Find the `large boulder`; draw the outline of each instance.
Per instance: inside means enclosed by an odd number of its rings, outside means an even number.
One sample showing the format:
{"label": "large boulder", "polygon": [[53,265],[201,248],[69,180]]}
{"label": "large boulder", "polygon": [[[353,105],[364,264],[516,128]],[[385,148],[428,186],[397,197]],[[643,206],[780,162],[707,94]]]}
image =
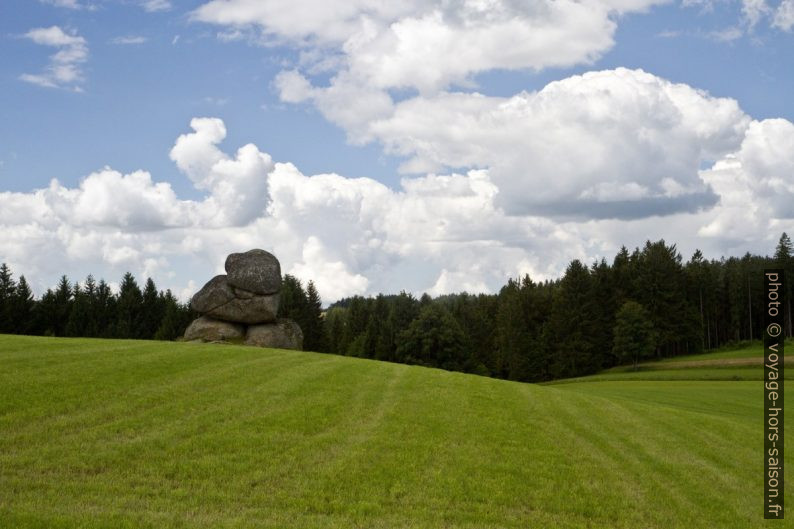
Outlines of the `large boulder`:
{"label": "large boulder", "polygon": [[236,298],[235,294],[229,285],[225,275],[218,275],[205,284],[192,298],[190,302],[191,308],[195,311],[204,314],[231,301]]}
{"label": "large boulder", "polygon": [[185,331],[184,339],[188,341],[198,340],[211,342],[220,341],[239,341],[243,339],[245,335],[245,329],[243,325],[217,320],[203,316],[192,322]]}
{"label": "large boulder", "polygon": [[303,334],[297,323],[292,320],[286,319],[280,319],[275,323],[248,326],[244,344],[262,347],[286,349],[298,350],[302,350],[303,344]]}
{"label": "large boulder", "polygon": [[191,300],[191,308],[197,312],[215,319],[238,323],[251,324],[274,322],[277,316],[280,295],[278,293],[269,295],[259,295],[237,288],[230,287],[226,275],[219,275],[210,280]]}
{"label": "large boulder", "polygon": [[257,295],[247,299],[234,298],[227,303],[214,308],[206,313],[206,315],[222,320],[233,322],[248,324],[254,324],[274,322],[276,320],[279,304],[279,294],[272,294],[274,295],[262,296]]}
{"label": "large boulder", "polygon": [[227,273],[229,285],[255,294],[264,295],[279,293],[281,286],[281,275],[280,264],[277,258],[269,252],[259,249],[255,249],[242,253],[233,253],[228,256],[225,262],[225,269]]}

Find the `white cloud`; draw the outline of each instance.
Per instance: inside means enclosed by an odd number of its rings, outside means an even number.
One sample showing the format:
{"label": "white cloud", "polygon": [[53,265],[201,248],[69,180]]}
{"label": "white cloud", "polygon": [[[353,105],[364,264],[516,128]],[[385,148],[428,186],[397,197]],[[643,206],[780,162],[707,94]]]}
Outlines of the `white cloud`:
{"label": "white cloud", "polygon": [[[303,46],[299,64],[278,74],[272,83],[285,103],[312,103],[325,118],[346,130],[350,143],[380,142],[388,153],[407,158],[400,169],[408,174],[486,168],[500,192],[497,202],[512,214],[550,215],[585,218],[634,218],[698,210],[713,205],[717,198],[697,172],[701,166],[737,149],[749,119],[732,99],[716,98],[685,85],[674,84],[644,72],[622,69],[589,73],[550,84],[540,91],[499,98],[472,92],[476,74],[497,69],[522,70],[590,63],[611,48],[620,14],[643,11],[658,3],[652,0],[525,2],[459,0],[454,2],[414,1],[387,11],[366,0],[350,2],[339,12],[321,9],[306,16],[302,0],[286,6],[274,1],[214,0],[195,10],[192,17],[237,31],[258,27],[266,37]],[[322,72],[334,72],[324,86],[309,79],[318,63]],[[735,28],[711,35],[714,39],[731,40],[741,37],[743,30]],[[762,7],[748,3],[746,13],[754,13]]]}
{"label": "white cloud", "polygon": [[739,150],[718,161],[711,169],[703,172],[703,176],[719,193],[721,198],[719,212],[711,222],[699,231],[702,236],[744,240],[756,235],[781,231],[774,227],[781,223],[790,223],[794,216],[794,144],[794,124],[784,119],[769,119],[751,124]]}
{"label": "white cloud", "polygon": [[154,183],[148,172],[140,171],[125,175],[106,167],[101,171],[93,173],[81,181],[79,187],[71,189],[64,187],[55,179],[44,193],[44,198],[51,212],[56,215],[60,222],[74,226],[112,227],[133,231],[143,231],[189,225],[192,212],[188,210],[193,203],[178,201],[170,185],[164,182]]}
{"label": "white cloud", "polygon": [[794,27],[794,0],[783,0],[774,12],[773,25],[778,28],[785,31],[791,31],[792,27]]}
{"label": "white cloud", "polygon": [[78,0],[40,0],[40,2],[58,7],[76,10],[86,9],[91,10],[95,9],[94,5],[80,3]]}
{"label": "white cloud", "polygon": [[173,7],[169,0],[143,0],[142,5],[145,11],[150,12],[167,11],[172,9]]}
{"label": "white cloud", "polygon": [[[712,258],[729,250],[769,252],[781,230],[794,231],[794,124],[782,119],[747,123],[732,150],[734,130],[716,133],[721,120],[707,121],[702,113],[719,113],[720,105],[684,97],[688,110],[672,122],[700,132],[698,149],[728,150],[697,180],[720,196],[717,205],[703,210],[629,220],[554,220],[535,214],[508,215],[498,204],[501,186],[488,169],[404,178],[399,189],[391,189],[370,178],[348,178],[334,174],[304,175],[291,163],[275,163],[254,145],[243,146],[233,157],[219,149],[227,131],[221,119],[197,118],[191,122],[192,131],[179,137],[170,154],[179,168],[207,195],[201,201],[181,200],[167,183],[154,181],[145,171],[123,174],[108,168],[93,173],[71,189],[54,180],[48,188],[28,193],[0,193],[0,259],[32,280],[37,291],[55,283],[62,272],[77,280],[90,272],[111,281],[130,269],[141,280],[150,274],[161,288],[170,288],[185,299],[216,273],[221,273],[226,254],[259,246],[278,255],[284,271],[315,282],[326,304],[346,295],[406,291],[439,294],[460,291],[495,291],[511,276],[527,273],[540,280],[558,276],[572,257],[589,262],[600,256],[612,257],[621,244],[641,245],[646,238],[677,242],[685,256],[699,246]],[[595,187],[591,195],[608,199],[617,191],[642,199],[652,192],[674,197],[692,193],[686,184],[665,176],[658,183],[644,182],[644,188],[623,182],[623,188]],[[600,105],[606,116],[610,106]]]}
{"label": "white cloud", "polygon": [[327,299],[337,299],[352,295],[361,295],[366,293],[369,281],[363,275],[351,273],[342,261],[334,259],[323,244],[317,237],[309,236],[303,246],[302,253],[302,260],[294,264],[289,273],[299,277],[310,278]]}
{"label": "white cloud", "polygon": [[735,27],[729,27],[724,29],[712,31],[707,34],[707,37],[718,42],[732,42],[739,39],[744,36],[744,32],[741,28]]}
{"label": "white cloud", "polygon": [[113,38],[110,42],[113,44],[124,45],[136,45],[145,43],[149,40],[146,37],[142,36],[128,35],[130,36],[121,36]]}
{"label": "white cloud", "polygon": [[88,60],[88,47],[84,38],[75,34],[67,33],[57,26],[52,26],[48,28],[34,28],[23,36],[36,44],[60,48],[57,52],[50,57],[50,62],[41,74],[24,74],[20,76],[21,80],[41,86],[53,88],[65,88],[81,92],[84,76],[80,65]]}
{"label": "white cloud", "polygon": [[180,136],[171,151],[170,155],[177,165],[195,184],[198,189],[210,191],[210,196],[202,207],[203,214],[215,225],[244,225],[261,215],[267,204],[267,174],[273,169],[273,163],[269,155],[261,152],[252,143],[239,148],[235,157],[231,159],[216,146],[227,136],[225,126],[221,120],[216,118],[195,118],[190,122],[194,132]]}
{"label": "white cloud", "polygon": [[[540,91],[503,98],[464,93],[443,93],[430,97],[419,96],[397,103],[391,113],[384,111],[383,117],[342,125],[351,127],[354,137],[379,140],[390,153],[408,157],[402,170],[417,173],[454,168],[487,168],[500,193],[499,203],[513,213],[601,218],[607,216],[627,218],[694,210],[712,204],[715,198],[697,173],[702,162],[716,159],[738,147],[749,120],[734,100],[715,98],[685,85],[672,83],[641,71],[619,69],[611,71],[593,72],[551,83]],[[314,96],[314,102],[332,120],[337,109],[325,107],[327,100]]]}
{"label": "white cloud", "polygon": [[269,155],[259,151],[256,146],[250,143],[238,149],[235,158],[230,158],[216,146],[226,137],[226,128],[221,120],[216,118],[194,118],[190,123],[194,133],[180,135],[171,151],[171,158],[177,165],[194,183],[198,189],[209,191],[211,196],[202,204],[202,215],[213,225],[231,225],[240,226],[248,223],[262,215],[267,205],[267,175],[273,168],[273,162]]}
{"label": "white cloud", "polygon": [[667,0],[590,0],[583,2],[571,0],[534,0],[529,2],[464,0],[451,1],[419,0],[386,3],[373,0],[317,3],[309,0],[298,0],[287,5],[277,0],[214,0],[201,6],[192,13],[192,19],[229,27],[236,31],[252,27],[260,28],[264,41],[287,42],[332,55],[341,51],[345,59],[335,86],[357,85],[379,90],[409,88],[425,93],[436,92],[454,84],[471,84],[474,74],[495,69],[539,69],[592,63],[612,47],[618,17],[623,14],[642,11]]}
{"label": "white cloud", "polygon": [[750,28],[755,27],[764,17],[768,16],[770,12],[770,8],[766,1],[767,0],[742,0],[742,12],[743,16]]}
{"label": "white cloud", "polygon": [[[589,73],[554,82],[538,92],[523,92],[510,97],[492,97],[472,91],[477,74],[498,69],[517,70],[568,66],[592,62],[609,50],[621,14],[644,11],[659,3],[652,0],[620,1],[537,1],[525,2],[460,0],[451,2],[414,1],[387,11],[366,0],[349,2],[338,12],[322,9],[307,15],[302,0],[286,6],[276,1],[214,0],[194,11],[194,19],[217,24],[236,31],[257,28],[268,38],[302,46],[304,63],[280,72],[272,82],[284,103],[311,103],[329,120],[345,130],[351,143],[380,142],[388,153],[407,158],[400,169],[408,174],[485,168],[500,191],[496,202],[511,213],[585,218],[632,218],[694,211],[712,206],[717,198],[698,173],[699,167],[737,149],[749,120],[734,100],[714,97],[685,85],[671,83],[642,71],[622,69]],[[334,73],[327,82],[315,83],[311,78],[315,63]],[[711,35],[724,41],[739,38],[743,32],[737,29]]]}

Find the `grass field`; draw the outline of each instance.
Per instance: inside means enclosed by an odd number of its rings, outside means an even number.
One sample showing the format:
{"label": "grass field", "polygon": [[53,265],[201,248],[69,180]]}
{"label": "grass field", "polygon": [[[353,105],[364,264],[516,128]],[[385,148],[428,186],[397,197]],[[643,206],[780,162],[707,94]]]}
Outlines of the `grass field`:
{"label": "grass field", "polygon": [[[539,386],[416,367],[326,355],[231,346],[149,342],[0,336],[0,527],[73,528],[159,527],[376,528],[384,527],[447,528],[743,528],[792,525],[764,522],[762,507],[762,389],[759,381],[702,381],[714,367],[683,369],[690,380],[667,381],[641,380],[586,381]],[[647,377],[665,370],[638,372]]]}

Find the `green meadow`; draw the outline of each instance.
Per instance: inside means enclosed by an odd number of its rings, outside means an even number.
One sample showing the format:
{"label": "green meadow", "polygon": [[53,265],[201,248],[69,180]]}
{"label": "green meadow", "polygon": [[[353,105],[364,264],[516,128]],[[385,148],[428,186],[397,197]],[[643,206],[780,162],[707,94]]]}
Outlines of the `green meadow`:
{"label": "green meadow", "polygon": [[[138,341],[0,336],[0,528],[394,528],[742,528],[791,526],[763,520],[762,366],[664,362],[635,372],[615,370],[561,384],[531,385],[439,370],[330,355],[226,345]],[[757,357],[755,346],[727,357],[733,359]]]}

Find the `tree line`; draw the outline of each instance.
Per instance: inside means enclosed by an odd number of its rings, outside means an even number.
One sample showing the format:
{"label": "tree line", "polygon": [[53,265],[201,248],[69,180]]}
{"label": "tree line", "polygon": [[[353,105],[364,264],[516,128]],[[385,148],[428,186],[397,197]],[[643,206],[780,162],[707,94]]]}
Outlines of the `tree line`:
{"label": "tree line", "polygon": [[0,333],[22,334],[69,337],[93,337],[172,340],[182,336],[186,327],[195,316],[188,306],[179,302],[170,290],[159,292],[153,280],[148,278],[142,290],[131,273],[126,273],[121,280],[118,293],[114,293],[108,283],[101,279],[97,282],[91,274],[82,282],[71,283],[65,274],[54,289],[50,288],[39,299],[35,299],[23,274],[16,281],[9,267],[4,262],[0,267]]}
{"label": "tree line", "polygon": [[[0,333],[69,337],[92,337],[134,339],[176,340],[183,336],[186,328],[198,315],[185,303],[180,303],[170,290],[158,290],[153,280],[148,277],[142,290],[130,272],[123,275],[117,294],[103,278],[98,283],[91,274],[82,283],[72,282],[64,274],[54,289],[50,288],[36,300],[24,275],[15,280],[12,272],[5,262],[0,267]],[[288,274],[283,278],[279,316],[296,320],[303,330],[305,348],[318,351],[324,348],[325,339],[322,324],[321,298],[311,280],[305,289],[299,280]]]}
{"label": "tree line", "polygon": [[604,258],[588,265],[573,259],[559,280],[536,282],[528,276],[512,279],[495,294],[453,294],[431,299],[427,294],[418,299],[404,292],[397,295],[348,298],[334,304],[324,317],[326,352],[437,367],[520,381],[538,381],[586,375],[612,366],[649,359],[696,353],[763,336],[763,269],[780,267],[786,271],[786,336],[792,337],[790,296],[794,275],[794,260],[791,240],[784,232],[772,257],[750,255],[708,261],[698,249],[685,263],[677,247],[660,240],[630,251],[623,246],[609,263]]}
{"label": "tree line", "polygon": [[[752,255],[707,261],[698,249],[685,263],[677,247],[660,240],[630,251],[623,246],[610,262],[602,259],[587,265],[578,260],[571,261],[561,279],[537,282],[527,276],[508,280],[497,294],[455,294],[432,298],[426,294],[419,298],[407,293],[341,299],[323,312],[321,299],[312,281],[305,286],[295,276],[283,276],[279,316],[295,319],[303,330],[306,350],[428,366],[514,380],[537,381],[585,375],[619,364],[704,351],[746,340],[761,339],[763,321],[763,269],[780,267],[786,271],[786,335],[792,337],[790,297],[794,274],[794,252],[790,238],[783,233],[772,257]],[[57,287],[35,300],[23,275],[15,282],[6,264],[0,270],[0,332],[62,336],[91,336],[172,340],[180,337],[195,314],[169,292],[158,291],[150,278],[141,291],[131,274],[126,274],[116,295],[103,280],[96,284],[92,277],[72,285],[64,275]]]}

